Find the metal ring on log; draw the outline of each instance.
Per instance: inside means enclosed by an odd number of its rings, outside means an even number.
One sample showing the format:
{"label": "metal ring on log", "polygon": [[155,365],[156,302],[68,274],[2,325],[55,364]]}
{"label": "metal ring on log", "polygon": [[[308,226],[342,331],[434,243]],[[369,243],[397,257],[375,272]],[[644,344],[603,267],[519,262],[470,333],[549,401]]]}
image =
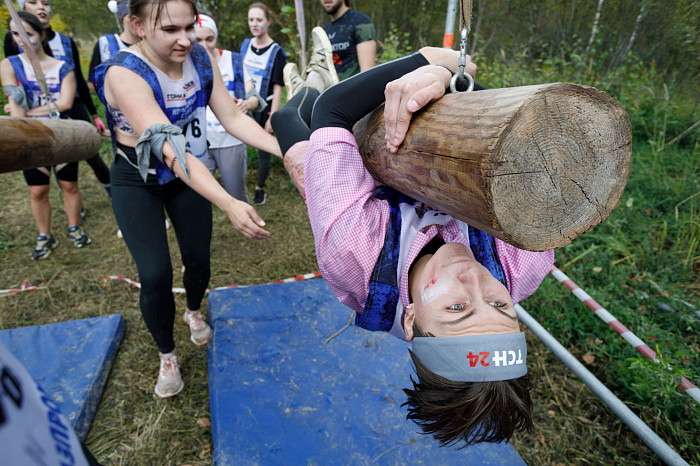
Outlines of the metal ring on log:
{"label": "metal ring on log", "polygon": [[404,142],[395,155],[387,152],[384,139],[383,106],[356,124],[354,131],[366,168],[379,181],[522,249],[540,251],[561,247],[604,220],[619,201],[628,178],[631,161],[632,136],[628,116],[620,104],[608,94],[588,86],[566,83],[547,84],[447,95],[416,114]]}

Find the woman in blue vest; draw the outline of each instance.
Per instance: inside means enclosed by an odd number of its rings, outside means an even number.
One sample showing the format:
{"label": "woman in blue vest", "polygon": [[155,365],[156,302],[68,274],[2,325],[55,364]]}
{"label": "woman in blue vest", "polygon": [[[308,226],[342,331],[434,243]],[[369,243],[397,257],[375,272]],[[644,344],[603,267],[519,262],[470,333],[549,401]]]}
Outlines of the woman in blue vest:
{"label": "woman in blue vest", "polygon": [[[51,95],[45,96],[39,85],[38,79],[26,53],[11,56],[0,62],[0,74],[4,92],[8,98],[10,116],[17,117],[49,118],[49,106],[61,113],[67,112],[72,106],[75,93],[75,74],[69,64],[48,55],[47,51],[46,34],[41,23],[37,17],[26,12],[20,12],[20,17],[30,44],[23,44],[17,25],[13,21],[9,22],[10,33],[19,46],[24,48],[31,47],[37,57]],[[24,170],[24,176],[30,190],[32,211],[39,233],[36,246],[32,254],[33,259],[47,258],[59,242],[51,233],[51,218],[52,210],[49,198],[51,169],[55,173],[63,192],[64,205],[69,222],[68,235],[77,247],[82,247],[90,243],[90,239],[79,227],[82,198],[78,186],[78,162]],[[47,102],[48,98],[54,102]]]}
{"label": "woman in blue vest", "polygon": [[106,34],[100,37],[94,47],[89,67],[88,76],[88,85],[93,92],[94,88],[93,74],[96,67],[110,58],[119,51],[132,45],[139,40],[132,28],[129,13],[128,0],[123,0],[118,3],[116,1],[110,2],[110,8],[114,7],[118,19],[122,27],[122,32],[118,34]]}
{"label": "woman in blue vest", "polygon": [[[221,183],[228,193],[237,199],[249,202],[246,184],[247,166],[247,148],[243,142],[227,133],[210,108],[207,108],[207,138],[209,145],[208,156],[202,160],[213,175],[218,167],[221,179]],[[206,12],[199,11],[196,27],[196,37],[197,43],[203,46],[209,53],[213,63],[217,64],[229,94],[243,114],[252,111],[257,112],[261,110],[260,102],[265,100],[260,99],[252,85],[252,80],[244,83],[244,74],[241,54],[217,48],[218,29],[212,15]]]}
{"label": "woman in blue vest", "polygon": [[[73,119],[77,119],[94,123],[101,133],[105,130],[104,124],[97,114],[97,110],[92,100],[80,66],[80,59],[77,46],[69,36],[55,32],[51,29],[50,22],[52,12],[50,0],[17,0],[20,9],[36,16],[40,20],[46,31],[48,43],[53,57],[66,62],[74,69],[77,87],[74,101],[69,116]],[[87,161],[98,179],[102,183],[109,195],[110,178],[109,169],[99,155],[96,154]],[[5,36],[4,51],[6,57],[18,54],[22,51],[13,43],[9,34]]]}
{"label": "woman in blue vest", "polygon": [[276,140],[237,108],[227,91],[219,71],[203,48],[195,43],[196,6],[193,0],[129,0],[131,22],[141,41],[119,53],[96,69],[94,77],[96,90],[105,104],[116,153],[112,169],[112,205],[119,227],[137,266],[141,283],[140,306],[145,322],[160,351],[160,367],[155,393],[161,397],[175,396],[183,387],[173,336],[175,305],[172,292],[173,275],[164,222],[166,209],[175,231],[185,269],[183,281],[186,290],[187,308],[183,317],[190,327],[192,341],[200,346],[209,342],[212,331],[200,312],[200,306],[210,277],[210,244],[212,229],[211,202],[223,210],[237,229],[249,238],[266,240],[271,235],[261,227],[265,224],[251,206],[230,196],[218,183],[200,160],[207,152],[206,109],[208,104],[227,132],[247,143],[279,156],[280,150]]}
{"label": "woman in blue vest", "polygon": [[[258,2],[249,5],[248,16],[248,24],[253,37],[243,40],[240,51],[244,61],[245,81],[252,79],[258,93],[268,104],[267,108],[255,116],[256,121],[270,133],[273,132],[270,118],[279,108],[281,100],[281,91],[284,84],[283,71],[286,61],[286,57],[280,45],[274,42],[269,33],[271,18],[270,10],[265,4]],[[255,188],[254,203],[260,205],[266,203],[266,194],[263,189],[270,170],[271,161],[269,153],[259,150],[259,160],[257,181]]]}

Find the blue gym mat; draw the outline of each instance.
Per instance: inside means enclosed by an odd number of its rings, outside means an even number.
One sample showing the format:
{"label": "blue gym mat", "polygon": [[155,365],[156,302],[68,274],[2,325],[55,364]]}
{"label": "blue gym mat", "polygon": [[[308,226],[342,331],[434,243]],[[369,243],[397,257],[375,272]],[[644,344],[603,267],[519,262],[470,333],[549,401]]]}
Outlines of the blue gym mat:
{"label": "blue gym mat", "polygon": [[214,337],[208,348],[208,364],[214,457],[218,465],[279,464],[445,464],[526,464],[510,444],[481,444],[464,449],[442,448],[432,438],[418,433],[418,426],[405,419],[406,409],[400,406],[406,399],[401,389],[408,386],[411,372],[407,343],[382,332],[369,332],[352,325],[326,342],[354,318],[354,312],[339,303],[322,279],[288,284],[265,285],[211,292],[208,302],[208,315],[214,331]]}
{"label": "blue gym mat", "polygon": [[44,325],[19,328],[0,331],[0,340],[6,346],[58,405],[61,411],[71,424],[79,438],[83,441],[87,434],[96,410],[114,358],[124,333],[124,322],[121,314],[112,315]]}

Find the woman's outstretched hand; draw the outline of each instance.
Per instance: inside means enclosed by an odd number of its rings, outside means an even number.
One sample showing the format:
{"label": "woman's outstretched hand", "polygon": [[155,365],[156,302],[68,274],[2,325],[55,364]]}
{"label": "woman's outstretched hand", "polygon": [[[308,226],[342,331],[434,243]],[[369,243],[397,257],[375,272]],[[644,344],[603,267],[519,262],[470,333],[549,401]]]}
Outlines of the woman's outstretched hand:
{"label": "woman's outstretched hand", "polygon": [[244,202],[233,199],[233,203],[225,211],[234,227],[245,236],[252,239],[270,239],[270,233],[262,228],[266,224],[252,206]]}

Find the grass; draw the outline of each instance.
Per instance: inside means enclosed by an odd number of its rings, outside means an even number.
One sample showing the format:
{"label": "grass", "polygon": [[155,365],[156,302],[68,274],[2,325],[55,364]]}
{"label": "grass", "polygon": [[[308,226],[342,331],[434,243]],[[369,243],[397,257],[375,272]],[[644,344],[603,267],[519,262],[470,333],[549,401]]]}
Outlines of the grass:
{"label": "grass", "polygon": [[[0,288],[16,287],[24,280],[50,289],[0,296],[2,328],[34,325],[121,312],[126,320],[126,331],[86,443],[104,464],[211,464],[212,452],[205,350],[191,345],[185,324],[178,318],[175,329],[186,389],[180,397],[157,401],[152,392],[158,365],[157,353],[138,311],[138,289],[123,282],[101,280],[103,275],[120,274],[137,280],[135,266],[117,232],[108,198],[86,164],[81,164],[81,185],[88,211],[85,228],[94,242],[84,249],[74,249],[62,235],[66,222],[57,188],[52,187],[53,225],[61,243],[49,259],[35,262],[29,258],[36,234],[21,173],[3,174],[0,195],[4,202],[0,212]],[[664,173],[650,182],[646,172],[657,156],[643,147],[635,149],[635,161],[629,184],[619,206],[605,223],[556,253],[559,266],[642,339],[658,349],[663,359],[698,383],[700,344],[698,321],[687,303],[697,303],[698,252],[696,240],[698,197],[678,205],[697,190],[697,158],[685,152],[662,152]],[[698,407],[658,365],[649,364],[550,276],[535,295],[522,304],[578,357],[590,353],[596,360],[587,367],[599,377],[689,462],[700,463],[696,433],[700,430]],[[658,464],[657,457],[533,336],[529,335],[536,430],[530,435],[517,435],[513,443],[528,464]],[[264,283],[317,270],[306,209],[278,162],[274,164],[268,186],[269,202],[258,209],[273,235],[271,241],[255,242],[236,233],[219,210],[214,209],[214,225],[211,286]],[[177,248],[172,249],[176,286],[182,285]],[[185,310],[183,295],[175,295],[179,311]],[[254,169],[247,176],[250,191],[254,184]],[[169,230],[170,245],[174,244],[173,231]]]}
{"label": "grass", "polygon": [[[663,365],[648,362],[552,277],[547,277],[536,294],[521,304],[580,360],[586,355],[587,367],[689,463],[700,464],[700,406],[677,387],[680,373],[700,385],[700,324],[697,305],[700,294],[700,163],[698,138],[692,134],[678,145],[659,150],[672,134],[678,134],[692,123],[694,112],[674,107],[681,99],[672,99],[666,86],[663,92],[633,83],[655,79],[626,79],[631,85],[592,83],[609,90],[629,111],[636,139],[629,183],[618,206],[605,222],[556,253],[557,265],[656,352]],[[81,162],[80,185],[89,212],[84,227],[94,242],[82,250],[73,248],[63,234],[66,222],[58,189],[52,184],[53,226],[61,244],[47,260],[34,262],[29,258],[37,235],[29,207],[29,195],[21,173],[1,174],[0,195],[0,289],[15,288],[24,280],[48,289],[0,296],[0,328],[14,328],[116,313],[124,315],[126,331],[86,442],[90,449],[104,464],[212,464],[212,448],[205,350],[191,345],[186,325],[179,318],[174,329],[186,387],[182,395],[168,400],[156,400],[152,392],[158,366],[157,352],[138,310],[138,289],[123,282],[101,280],[104,275],[122,275],[138,280],[135,266],[117,230],[108,198],[87,165]],[[660,460],[532,334],[528,332],[535,431],[515,436],[512,443],[528,464],[660,464]],[[221,212],[214,208],[211,287],[261,284],[318,270],[305,206],[277,160],[267,185],[269,203],[258,208],[273,236],[269,242],[249,241],[235,231]],[[498,62],[490,64],[490,86],[523,84],[517,80],[542,82],[542,73]],[[175,272],[175,287],[183,283],[178,249],[174,246],[171,251]],[[250,193],[255,183],[254,161],[247,178]],[[186,305],[182,295],[175,295],[180,313]],[[578,81],[574,78],[553,76],[551,80]],[[176,245],[173,230],[169,230],[169,244]],[[107,161],[109,149],[105,144],[102,154]]]}

